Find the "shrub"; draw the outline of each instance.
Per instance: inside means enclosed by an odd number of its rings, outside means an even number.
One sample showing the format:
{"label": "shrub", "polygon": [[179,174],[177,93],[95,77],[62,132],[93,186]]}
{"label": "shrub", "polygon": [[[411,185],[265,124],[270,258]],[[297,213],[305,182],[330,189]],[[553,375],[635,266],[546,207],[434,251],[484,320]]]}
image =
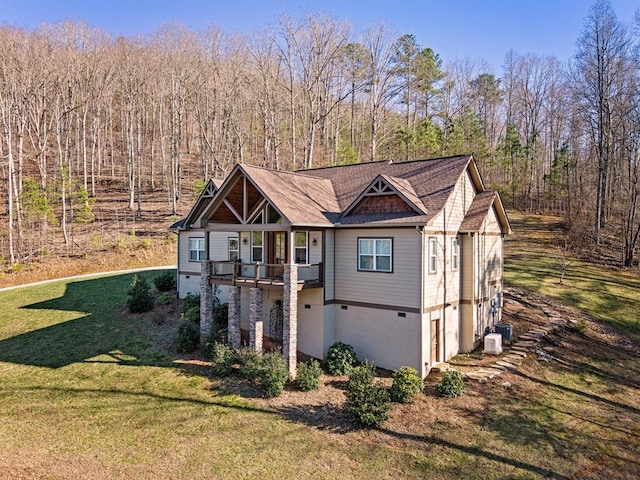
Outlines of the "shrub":
{"label": "shrub", "polygon": [[181,316],[185,321],[190,321],[194,323],[199,324],[200,322],[200,310],[199,306],[195,307],[192,307],[183,312]]}
{"label": "shrub", "polygon": [[253,349],[248,347],[243,347],[235,351],[234,360],[235,363],[239,364],[239,372],[241,376],[249,380],[253,381],[257,379],[260,373],[260,366],[261,358],[259,353]]}
{"label": "shrub", "polygon": [[128,292],[129,297],[127,301],[127,306],[132,313],[141,313],[149,311],[153,308],[154,301],[150,291],[150,286],[144,277],[136,274],[133,277],[130,290]]}
{"label": "shrub", "polygon": [[456,370],[449,370],[444,373],[442,380],[435,386],[438,393],[442,396],[453,398],[461,395],[465,392],[463,378],[460,372]]}
{"label": "shrub", "polygon": [[357,362],[357,357],[351,345],[339,341],[330,346],[328,350],[326,362],[327,369],[330,374],[336,376],[348,374],[350,373],[353,367]]}
{"label": "shrub", "polygon": [[212,365],[212,370],[215,375],[223,377],[231,374],[233,370],[233,366],[235,359],[235,352],[229,345],[219,342],[213,342],[211,345],[210,350]]}
{"label": "shrub", "polygon": [[403,366],[393,372],[393,383],[390,392],[391,400],[395,402],[408,403],[421,391],[424,385],[422,378],[419,377],[416,369],[407,366]]}
{"label": "shrub", "polygon": [[354,420],[366,426],[380,426],[388,417],[389,411],[391,406],[388,391],[379,383],[374,383],[375,369],[373,363],[366,362],[354,368],[351,373],[347,385],[347,397],[346,406],[349,413]]}
{"label": "shrub", "polygon": [[272,352],[264,355],[259,365],[258,378],[257,378],[259,387],[267,397],[275,397],[280,395],[283,391],[289,376],[289,372],[283,355],[277,352]]}
{"label": "shrub", "polygon": [[212,314],[212,320],[214,324],[218,326],[218,328],[225,328],[228,324],[228,303],[220,303],[214,302]]}
{"label": "shrub", "polygon": [[168,292],[161,292],[158,298],[159,302],[163,305],[169,305],[173,302],[174,298],[172,294]]}
{"label": "shrub", "polygon": [[154,285],[159,292],[168,292],[176,289],[176,273],[170,270],[168,270],[157,276],[153,280]]}
{"label": "shrub", "polygon": [[305,391],[310,391],[319,387],[319,381],[322,371],[320,364],[317,360],[311,359],[309,362],[297,364],[297,375],[295,381],[295,385],[298,390]]}
{"label": "shrub", "polygon": [[195,307],[200,308],[200,295],[194,294],[189,292],[182,301],[181,308],[181,313],[183,313],[190,309]]}
{"label": "shrub", "polygon": [[199,330],[199,326],[193,322],[181,320],[178,330],[176,344],[176,348],[179,353],[191,353],[195,351],[198,345],[200,333]]}

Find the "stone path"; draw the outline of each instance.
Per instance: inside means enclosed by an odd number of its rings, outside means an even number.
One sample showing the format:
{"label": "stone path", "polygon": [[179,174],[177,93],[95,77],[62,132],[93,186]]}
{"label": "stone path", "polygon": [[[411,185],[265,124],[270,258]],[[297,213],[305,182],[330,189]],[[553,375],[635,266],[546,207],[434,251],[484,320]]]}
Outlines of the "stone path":
{"label": "stone path", "polygon": [[567,324],[567,321],[560,317],[545,304],[535,304],[534,306],[541,309],[548,319],[544,324],[517,336],[517,340],[508,346],[503,345],[503,353],[497,357],[495,362],[486,366],[480,367],[476,370],[462,373],[467,378],[483,382],[501,375],[504,371],[516,371],[526,357],[530,355],[536,355],[538,361],[550,361],[553,357],[546,351],[540,347],[539,342],[555,329],[563,327]]}

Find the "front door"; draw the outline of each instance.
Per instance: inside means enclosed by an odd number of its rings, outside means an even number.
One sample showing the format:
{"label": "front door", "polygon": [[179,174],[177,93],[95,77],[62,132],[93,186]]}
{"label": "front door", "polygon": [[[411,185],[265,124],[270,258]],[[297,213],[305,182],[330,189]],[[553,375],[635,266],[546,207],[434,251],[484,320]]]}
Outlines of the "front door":
{"label": "front door", "polygon": [[440,362],[439,342],[440,323],[439,319],[435,319],[431,321],[431,364],[432,366]]}
{"label": "front door", "polygon": [[286,232],[266,232],[267,236],[267,264],[269,264],[267,271],[267,275],[271,277],[283,277],[283,267],[275,265],[282,265],[286,263],[287,250],[286,245],[286,239],[287,237]]}

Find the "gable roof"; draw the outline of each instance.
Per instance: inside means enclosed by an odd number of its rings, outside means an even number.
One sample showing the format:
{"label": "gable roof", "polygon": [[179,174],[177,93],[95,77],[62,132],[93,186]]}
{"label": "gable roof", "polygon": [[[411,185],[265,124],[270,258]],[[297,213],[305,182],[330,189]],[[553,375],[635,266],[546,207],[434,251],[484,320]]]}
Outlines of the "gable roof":
{"label": "gable roof", "polygon": [[[208,220],[216,209],[226,202],[225,197],[231,193],[241,178],[246,179],[255,195],[259,194],[267,202],[281,215],[283,225],[326,227],[340,225],[425,225],[441,211],[462,176],[468,172],[479,198],[472,204],[473,212],[468,212],[465,228],[472,230],[482,215],[486,216],[491,205],[496,205],[503,231],[510,232],[508,221],[497,193],[486,192],[472,155],[461,155],[448,157],[395,163],[386,161],[362,163],[289,172],[272,170],[238,163],[222,184],[218,184],[215,195],[211,198],[201,197],[186,218],[182,228],[188,228],[199,219]],[[397,195],[395,202],[405,202],[408,207],[404,211],[379,213],[358,213],[359,205],[367,198],[376,197],[376,191],[370,191],[378,180],[384,188],[378,192],[382,195]],[[241,215],[236,215],[239,221],[249,222]]]}
{"label": "gable roof", "polygon": [[224,181],[217,179],[210,179],[187,215],[173,224],[168,228],[171,230],[178,230],[188,228],[190,228],[191,225],[204,209],[208,203],[208,199],[213,198]]}
{"label": "gable roof", "polygon": [[477,194],[473,200],[471,205],[461,224],[459,231],[462,233],[477,233],[480,229],[489,212],[490,208],[494,207],[501,225],[502,232],[505,234],[510,234],[511,230],[507,216],[497,191],[493,190],[488,190]]}

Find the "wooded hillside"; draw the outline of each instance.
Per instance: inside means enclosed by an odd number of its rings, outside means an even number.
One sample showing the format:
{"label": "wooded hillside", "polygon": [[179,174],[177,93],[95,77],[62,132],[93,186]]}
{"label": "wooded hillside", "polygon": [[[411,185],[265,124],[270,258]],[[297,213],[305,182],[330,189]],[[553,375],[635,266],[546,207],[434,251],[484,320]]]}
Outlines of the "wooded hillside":
{"label": "wooded hillside", "polygon": [[445,59],[407,33],[394,32],[381,22],[356,32],[349,24],[321,13],[298,19],[282,15],[263,31],[232,36],[216,25],[198,33],[178,24],[165,25],[150,35],[132,38],[117,37],[77,21],[43,26],[31,32],[9,25],[0,26],[0,173],[2,182],[0,256],[5,266],[27,262],[49,251],[68,252],[74,232],[88,232],[101,244],[104,224],[115,220],[96,214],[93,201],[121,194],[132,218],[141,213],[148,198],[161,198],[170,214],[186,214],[195,192],[211,177],[224,177],[238,161],[284,170],[386,159],[399,161],[473,152],[487,185],[499,189],[508,208],[565,215],[568,231],[566,246],[580,250],[605,244],[615,262],[628,267],[637,262],[640,227],[639,197],[640,97],[637,21],[633,24],[618,19],[607,1],[599,1],[591,8],[572,61],[565,65],[555,58],[507,51],[501,73],[478,61]]}

